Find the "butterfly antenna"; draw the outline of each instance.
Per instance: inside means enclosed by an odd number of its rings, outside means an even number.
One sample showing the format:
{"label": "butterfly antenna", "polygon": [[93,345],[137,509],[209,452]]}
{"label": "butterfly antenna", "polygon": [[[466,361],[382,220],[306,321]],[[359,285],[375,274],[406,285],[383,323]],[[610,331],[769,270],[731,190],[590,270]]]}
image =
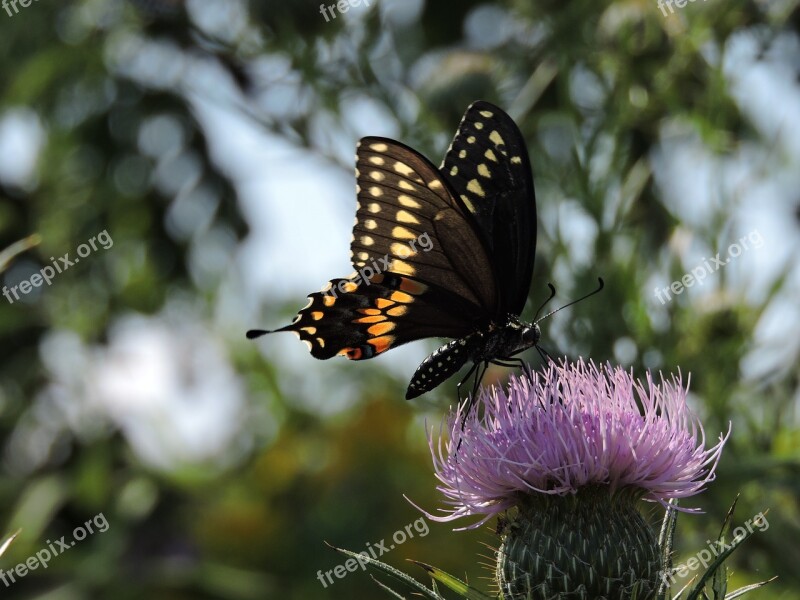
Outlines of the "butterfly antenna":
{"label": "butterfly antenna", "polygon": [[537,323],[568,307],[580,302],[600,292],[604,287],[604,282],[602,278],[598,276],[599,287],[595,290],[587,294],[582,297],[570,302],[569,303],[558,308],[545,315],[539,319],[534,321],[534,323]]}
{"label": "butterfly antenna", "polygon": [[535,322],[539,314],[544,306],[550,302],[556,294],[556,290],[552,283],[547,283],[548,287],[550,288],[551,292],[550,296],[543,302],[537,310],[533,320]]}

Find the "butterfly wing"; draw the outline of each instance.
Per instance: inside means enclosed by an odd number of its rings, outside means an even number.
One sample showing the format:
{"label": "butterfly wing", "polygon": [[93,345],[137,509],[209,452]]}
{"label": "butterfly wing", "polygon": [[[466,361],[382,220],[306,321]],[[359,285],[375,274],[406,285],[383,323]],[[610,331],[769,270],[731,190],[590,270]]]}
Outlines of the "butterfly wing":
{"label": "butterfly wing", "polygon": [[[312,355],[319,359],[327,359],[341,354],[352,360],[363,360],[371,358],[403,343],[427,337],[462,337],[472,331],[471,323],[482,316],[479,308],[432,284],[425,284],[411,278],[383,272],[364,280],[357,273],[346,279],[333,279],[324,289],[309,296],[310,301],[298,314],[293,323],[275,331],[292,331],[307,344]],[[251,338],[269,332],[253,331],[247,334]]]}
{"label": "butterfly wing", "polygon": [[500,281],[498,311],[494,316],[501,320],[508,312],[518,316],[524,307],[530,286],[535,256],[537,227],[534,189],[530,163],[524,139],[517,125],[503,110],[486,101],[476,101],[468,108],[440,169],[457,196],[472,215],[481,232],[491,257],[492,268]]}
{"label": "butterfly wing", "polygon": [[431,284],[482,309],[486,324],[498,309],[499,298],[495,273],[481,233],[471,215],[438,170],[425,157],[401,143],[385,138],[370,137],[360,140],[356,158],[357,192],[358,202],[351,246],[351,256],[354,268],[361,272],[373,270],[411,277],[427,284]]}

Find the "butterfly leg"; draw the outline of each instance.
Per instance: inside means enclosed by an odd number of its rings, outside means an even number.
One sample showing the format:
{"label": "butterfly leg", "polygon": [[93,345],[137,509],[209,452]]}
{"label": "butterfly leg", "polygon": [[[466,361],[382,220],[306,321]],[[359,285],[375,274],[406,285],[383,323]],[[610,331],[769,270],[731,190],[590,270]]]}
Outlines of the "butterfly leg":
{"label": "butterfly leg", "polygon": [[[488,367],[488,362],[475,362],[470,369],[467,374],[457,386],[458,391],[459,405],[461,404],[461,400],[460,391],[461,385],[467,381],[473,373],[475,375],[472,392],[465,406],[461,422],[461,430],[463,431],[465,427],[466,421],[476,401],[478,389],[481,381]],[[459,451],[462,440],[460,439],[456,449],[456,453]]]}
{"label": "butterfly leg", "polygon": [[493,360],[492,363],[501,366],[509,368],[517,368],[524,369],[526,363],[520,358],[503,357],[499,359]]}
{"label": "butterfly leg", "polygon": [[545,350],[541,347],[537,345],[536,348],[540,355],[544,363],[547,364],[549,359],[550,362],[556,362],[550,354]]}

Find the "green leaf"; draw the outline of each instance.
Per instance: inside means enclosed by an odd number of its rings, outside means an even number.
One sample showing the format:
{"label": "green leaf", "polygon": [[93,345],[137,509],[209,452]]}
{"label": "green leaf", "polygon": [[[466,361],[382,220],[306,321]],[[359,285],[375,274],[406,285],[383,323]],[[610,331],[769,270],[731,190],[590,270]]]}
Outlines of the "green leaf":
{"label": "green leaf", "polygon": [[[665,514],[658,540],[658,544],[661,551],[661,572],[664,574],[671,574],[673,565],[672,559],[674,539],[678,512],[673,508],[678,506],[678,499],[671,499]],[[661,584],[657,593],[658,600],[664,600],[669,589],[668,577],[664,576],[662,580]]]}
{"label": "green leaf", "polygon": [[14,243],[10,246],[0,252],[0,273],[2,273],[11,263],[15,257],[36,246],[41,243],[41,235],[34,233]]}
{"label": "green leaf", "polygon": [[[698,598],[702,592],[705,597],[704,588],[709,579],[714,578],[712,588],[715,593],[715,598],[722,600],[723,596],[718,596],[719,591],[726,589],[726,584],[718,587],[716,584],[718,580],[716,575],[717,571],[731,554],[755,532],[755,530],[749,531],[739,538],[734,538],[729,546],[725,546],[724,541],[725,534],[730,530],[733,515],[738,498],[738,495],[730,508],[721,528],[719,537],[717,541],[720,546],[725,548],[709,566],[705,573],[700,577],[696,585],[689,595],[686,600],[694,600]],[[727,570],[723,567],[723,576]]]}
{"label": "green leaf", "polygon": [[764,581],[754,584],[749,585],[734,591],[729,595],[725,597],[725,600],[732,600],[742,596],[748,592],[758,588],[762,587],[775,580],[778,577],[776,576]]}
{"label": "green leaf", "polygon": [[21,531],[21,528],[7,538],[0,546],[0,557],[4,554],[8,548]]}
{"label": "green leaf", "polygon": [[[336,547],[326,542],[328,546],[341,553],[352,558],[381,570],[398,580],[419,591],[432,600],[447,600],[433,590],[429,589],[415,579],[393,567],[372,558],[364,554],[360,554],[344,549]],[[389,589],[385,585],[383,589]]]}
{"label": "green leaf", "polygon": [[492,600],[491,597],[479,591],[457,578],[437,568],[421,562],[412,560],[411,562],[417,565],[428,572],[430,576],[444,585],[451,590],[470,600]]}
{"label": "green leaf", "polygon": [[408,600],[403,596],[402,596],[383,583],[374,576],[370,575],[373,581],[381,588],[386,591],[391,595],[396,598],[400,600]]}

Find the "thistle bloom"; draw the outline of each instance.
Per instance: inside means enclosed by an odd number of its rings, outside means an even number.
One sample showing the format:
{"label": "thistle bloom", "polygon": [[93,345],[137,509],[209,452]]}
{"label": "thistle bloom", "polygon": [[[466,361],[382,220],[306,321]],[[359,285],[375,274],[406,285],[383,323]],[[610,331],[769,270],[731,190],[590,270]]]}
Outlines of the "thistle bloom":
{"label": "thistle bloom", "polygon": [[687,391],[679,377],[656,383],[648,373],[645,385],[620,368],[582,362],[551,364],[540,374],[530,372],[511,379],[507,393],[497,388],[482,392],[462,427],[463,405],[449,417],[447,437],[429,438],[436,475],[449,506],[444,515],[427,517],[446,522],[470,515],[483,516],[471,529],[504,512],[508,517],[498,552],[497,581],[504,598],[574,597],[579,598],[652,598],[656,592],[660,560],[654,532],[635,507],[639,499],[663,503],[697,494],[711,481],[726,438],[721,436],[717,444],[706,450],[704,429],[685,404]]}

